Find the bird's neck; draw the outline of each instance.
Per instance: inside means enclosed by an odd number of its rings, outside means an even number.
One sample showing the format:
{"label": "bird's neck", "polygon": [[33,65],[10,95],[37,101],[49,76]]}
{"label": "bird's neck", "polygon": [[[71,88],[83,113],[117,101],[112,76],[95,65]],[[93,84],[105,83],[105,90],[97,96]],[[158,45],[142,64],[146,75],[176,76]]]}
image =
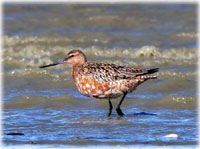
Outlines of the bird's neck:
{"label": "bird's neck", "polygon": [[80,63],[76,63],[72,65],[72,76],[74,80],[75,84],[76,82],[76,77],[78,74],[77,75],[78,71],[78,70],[82,64]]}

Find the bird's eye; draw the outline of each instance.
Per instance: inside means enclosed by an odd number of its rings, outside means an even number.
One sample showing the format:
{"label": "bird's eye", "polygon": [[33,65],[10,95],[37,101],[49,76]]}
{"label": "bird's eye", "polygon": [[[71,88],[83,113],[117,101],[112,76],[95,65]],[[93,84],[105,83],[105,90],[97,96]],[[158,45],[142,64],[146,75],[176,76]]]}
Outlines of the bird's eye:
{"label": "bird's eye", "polygon": [[72,58],[70,57],[74,57],[74,55],[72,53],[69,57]]}

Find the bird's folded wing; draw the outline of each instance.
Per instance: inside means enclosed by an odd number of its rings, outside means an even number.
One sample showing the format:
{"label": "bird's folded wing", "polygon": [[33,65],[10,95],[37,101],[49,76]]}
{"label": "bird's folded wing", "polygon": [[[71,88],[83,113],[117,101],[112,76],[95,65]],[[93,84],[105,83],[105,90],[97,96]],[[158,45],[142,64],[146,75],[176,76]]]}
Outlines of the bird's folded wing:
{"label": "bird's folded wing", "polygon": [[149,71],[149,74],[154,73],[153,70],[154,69],[150,69],[153,71],[143,69],[139,69],[123,66],[119,66],[114,64],[102,63],[98,63],[88,62],[84,64],[80,70],[82,72],[79,72],[83,74],[86,76],[94,78],[98,81],[101,82],[106,82],[115,81],[123,79],[131,79],[136,77],[137,76],[145,74],[148,74]]}

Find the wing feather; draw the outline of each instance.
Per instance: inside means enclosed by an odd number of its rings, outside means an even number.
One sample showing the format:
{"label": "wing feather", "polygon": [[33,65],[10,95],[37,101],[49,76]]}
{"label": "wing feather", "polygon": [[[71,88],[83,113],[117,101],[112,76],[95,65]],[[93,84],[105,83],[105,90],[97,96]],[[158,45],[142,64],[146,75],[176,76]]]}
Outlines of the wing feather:
{"label": "wing feather", "polygon": [[132,79],[138,76],[147,74],[151,74],[158,71],[158,68],[146,70],[147,69],[140,69],[123,66],[115,65],[116,64],[103,63],[87,62],[80,68],[80,72],[79,73],[83,74],[83,75],[91,78],[95,78],[97,81],[102,82],[106,82],[115,81],[123,79]]}

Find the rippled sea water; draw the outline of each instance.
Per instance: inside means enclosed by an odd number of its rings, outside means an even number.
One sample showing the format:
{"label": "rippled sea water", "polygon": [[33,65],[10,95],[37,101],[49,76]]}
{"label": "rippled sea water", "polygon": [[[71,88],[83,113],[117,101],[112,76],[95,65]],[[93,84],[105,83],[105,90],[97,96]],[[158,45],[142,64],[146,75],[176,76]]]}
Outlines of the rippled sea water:
{"label": "rippled sea water", "polygon": [[[134,3],[126,4],[73,4],[67,3],[49,4],[23,3],[25,4],[4,3],[3,8],[3,102],[3,143],[4,147],[18,146],[23,147],[43,147],[90,146],[97,145],[101,147],[121,146],[136,147],[154,146],[181,147],[197,147],[198,138],[197,133],[197,51],[197,4],[138,4]],[[88,98],[80,94],[74,86],[71,74],[71,66],[67,64],[41,69],[37,67],[65,58],[66,53],[75,48],[81,49],[90,61],[106,62],[138,68],[160,68],[157,79],[148,81],[141,85],[133,92],[128,94],[121,107],[126,116],[119,118],[114,109],[111,117],[107,117],[108,107],[108,101]],[[115,107],[121,99],[115,99],[113,103]]]}

